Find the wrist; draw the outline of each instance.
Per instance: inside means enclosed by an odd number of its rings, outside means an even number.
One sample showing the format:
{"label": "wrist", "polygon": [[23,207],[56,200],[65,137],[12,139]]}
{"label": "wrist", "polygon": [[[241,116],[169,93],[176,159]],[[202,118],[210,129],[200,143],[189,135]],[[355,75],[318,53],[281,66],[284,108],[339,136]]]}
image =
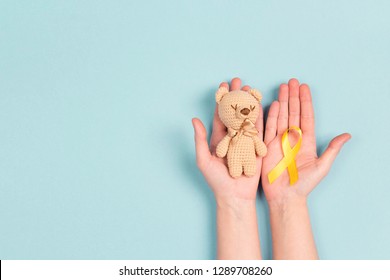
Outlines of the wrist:
{"label": "wrist", "polygon": [[256,213],[256,204],[255,200],[248,200],[236,198],[222,199],[216,197],[216,201],[217,211],[216,215],[217,225],[217,255],[218,259],[230,259],[234,260],[241,259],[261,259],[261,254]]}
{"label": "wrist", "polygon": [[270,212],[282,212],[282,213],[295,211],[299,209],[306,208],[307,208],[307,197],[305,196],[292,196],[290,197],[285,197],[280,199],[276,199],[268,201],[269,208]]}
{"label": "wrist", "polygon": [[273,255],[274,259],[318,259],[316,248],[310,222],[309,210],[307,204],[307,200],[306,196],[297,196],[282,200],[269,201],[269,209],[270,221],[273,244]]}
{"label": "wrist", "polygon": [[229,198],[224,198],[216,197],[216,201],[217,211],[229,212],[230,213],[238,215],[246,213],[253,211],[256,211],[256,203],[255,199],[251,199]]}

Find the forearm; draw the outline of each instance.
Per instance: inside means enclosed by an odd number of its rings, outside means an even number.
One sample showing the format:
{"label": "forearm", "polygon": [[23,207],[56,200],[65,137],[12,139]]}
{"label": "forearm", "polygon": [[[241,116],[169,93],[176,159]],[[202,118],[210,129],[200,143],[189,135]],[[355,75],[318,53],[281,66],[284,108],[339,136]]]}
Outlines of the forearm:
{"label": "forearm", "polygon": [[228,203],[222,202],[217,200],[217,259],[261,259],[260,241],[259,240],[255,200],[251,201],[237,200],[232,203]]}
{"label": "forearm", "polygon": [[298,198],[285,202],[270,202],[269,204],[273,249],[273,259],[318,259],[318,256],[312,231],[310,221],[306,198]]}

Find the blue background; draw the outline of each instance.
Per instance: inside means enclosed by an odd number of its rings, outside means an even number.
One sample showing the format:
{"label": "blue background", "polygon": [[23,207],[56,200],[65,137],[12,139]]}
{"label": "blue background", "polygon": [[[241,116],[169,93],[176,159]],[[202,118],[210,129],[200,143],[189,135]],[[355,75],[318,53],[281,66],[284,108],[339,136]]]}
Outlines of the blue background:
{"label": "blue background", "polygon": [[[220,82],[239,76],[244,82],[263,91],[265,108],[276,98],[278,85],[292,77],[309,84],[313,92],[319,153],[323,152],[328,142],[337,134],[349,131],[354,137],[343,149],[327,178],[310,195],[309,203],[314,233],[321,259],[390,259],[390,241],[389,119],[390,85],[390,1],[384,1],[135,1],[21,1],[1,0],[0,9],[0,259],[215,259],[215,206],[213,196],[196,167],[191,117],[201,117],[210,132],[214,106],[214,93]],[[258,219],[264,258],[271,258],[271,240],[266,202],[262,196],[258,201]]]}

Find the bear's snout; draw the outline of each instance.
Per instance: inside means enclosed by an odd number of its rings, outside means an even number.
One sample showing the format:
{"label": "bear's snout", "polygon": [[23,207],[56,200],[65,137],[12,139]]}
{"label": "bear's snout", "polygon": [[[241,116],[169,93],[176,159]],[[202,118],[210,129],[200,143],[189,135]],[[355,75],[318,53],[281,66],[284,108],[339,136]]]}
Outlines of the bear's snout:
{"label": "bear's snout", "polygon": [[240,113],[246,116],[250,113],[250,109],[246,108],[244,108],[240,110]]}

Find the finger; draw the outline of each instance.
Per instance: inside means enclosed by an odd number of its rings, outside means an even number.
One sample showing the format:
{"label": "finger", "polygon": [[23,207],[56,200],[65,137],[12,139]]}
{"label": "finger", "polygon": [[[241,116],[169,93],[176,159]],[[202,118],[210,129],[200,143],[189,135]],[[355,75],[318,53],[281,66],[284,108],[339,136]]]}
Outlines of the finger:
{"label": "finger", "polygon": [[241,82],[240,78],[236,77],[237,78],[233,78],[231,82],[231,91],[238,90],[239,90],[241,86]]}
{"label": "finger", "polygon": [[216,105],[214,113],[213,121],[213,125],[211,137],[210,142],[210,149],[212,153],[215,153],[216,149],[216,147],[220,141],[226,134],[226,128],[222,121],[220,120],[218,112],[218,105]]}
{"label": "finger", "polygon": [[246,85],[242,87],[241,90],[244,91],[248,91],[250,88],[250,86]]}
{"label": "finger", "polygon": [[263,119],[263,109],[261,104],[259,104],[259,114],[255,124],[255,126],[259,133],[259,136],[262,140],[264,136],[263,133],[264,126]]}
{"label": "finger", "polygon": [[266,125],[264,141],[267,146],[276,136],[277,129],[277,125],[279,110],[279,106],[280,106],[278,101],[274,101],[271,105],[269,110],[268,117],[266,121]]}
{"label": "finger", "polygon": [[205,128],[203,124],[199,119],[193,117],[192,122],[194,129],[195,137],[194,135],[195,140],[196,158],[197,164],[199,168],[199,169],[203,170],[207,165],[211,158],[211,156],[208,145],[207,140],[207,133]]}
{"label": "finger", "polygon": [[299,89],[300,108],[301,112],[300,121],[301,127],[303,134],[306,134],[314,139],[315,137],[315,130],[314,111],[313,107],[311,94],[309,86],[305,84],[302,84]]}
{"label": "finger", "polygon": [[332,139],[324,153],[322,155],[319,160],[319,165],[321,169],[322,174],[325,175],[328,173],[333,163],[344,144],[351,139],[351,135],[348,133],[344,133]]}
{"label": "finger", "polygon": [[288,124],[288,89],[289,91],[288,85],[284,84],[281,84],[279,91],[279,98],[278,96],[279,104],[279,112],[277,124],[277,132],[278,134],[282,134],[287,130]]}
{"label": "finger", "polygon": [[288,104],[289,108],[289,118],[288,116],[289,123],[289,127],[295,126],[299,127],[300,125],[300,109],[299,88],[299,81],[296,79],[290,79],[289,84],[288,82],[289,90],[289,100]]}
{"label": "finger", "polygon": [[226,82],[222,82],[219,86],[219,88],[224,87],[226,87],[229,91],[229,84]]}

